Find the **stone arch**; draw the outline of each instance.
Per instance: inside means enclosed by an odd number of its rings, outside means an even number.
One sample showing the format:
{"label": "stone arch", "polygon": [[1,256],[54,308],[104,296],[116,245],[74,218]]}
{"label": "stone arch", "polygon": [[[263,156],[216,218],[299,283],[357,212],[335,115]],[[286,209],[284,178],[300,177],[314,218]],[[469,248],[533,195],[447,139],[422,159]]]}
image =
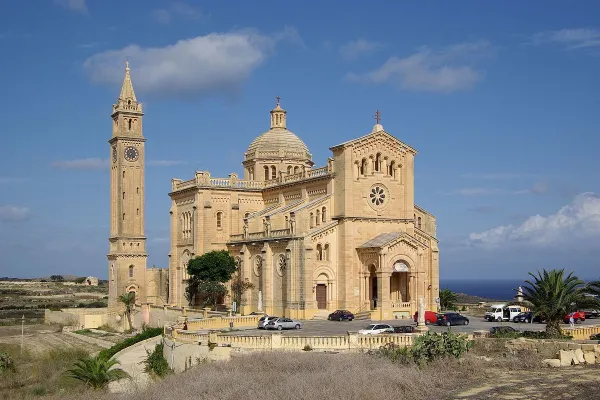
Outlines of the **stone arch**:
{"label": "stone arch", "polygon": [[188,279],[188,275],[187,268],[189,261],[191,258],[191,252],[187,249],[185,249],[182,253],[181,260],[182,278],[182,280],[186,280]]}
{"label": "stone arch", "polygon": [[331,280],[335,280],[335,274],[332,268],[326,265],[319,265],[313,272],[313,280],[317,280],[319,276],[324,275],[331,281]]}
{"label": "stone arch", "polygon": [[393,265],[398,261],[404,261],[408,266],[410,274],[411,273],[417,270],[417,264],[413,256],[411,256],[405,253],[398,253],[388,258],[388,263],[386,267],[390,271],[392,271]]}

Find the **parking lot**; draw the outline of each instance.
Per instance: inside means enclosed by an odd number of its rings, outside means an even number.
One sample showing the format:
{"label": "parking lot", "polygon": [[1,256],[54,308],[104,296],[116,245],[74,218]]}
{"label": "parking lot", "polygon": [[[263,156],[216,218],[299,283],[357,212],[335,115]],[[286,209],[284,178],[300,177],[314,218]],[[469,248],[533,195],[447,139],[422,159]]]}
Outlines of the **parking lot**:
{"label": "parking lot", "polygon": [[[393,326],[408,325],[417,325],[411,320],[369,321],[339,321],[317,320],[302,321],[303,328],[299,330],[284,330],[281,334],[293,336],[325,336],[346,335],[349,330],[355,332],[365,327],[371,323],[385,323]],[[541,331],[545,329],[545,324],[534,323],[492,322],[487,322],[481,317],[474,317],[464,313],[470,320],[469,325],[465,326],[453,326],[450,328],[453,332],[468,333],[478,330],[489,330],[490,327],[495,326],[506,325],[522,331]],[[270,330],[266,330],[254,328],[231,332],[232,335],[251,335],[256,336],[269,335],[278,331]],[[431,331],[436,332],[445,332],[448,328],[444,326],[428,325]],[[576,326],[583,325],[591,325],[600,324],[600,319],[589,319]],[[568,324],[563,325],[568,327]]]}

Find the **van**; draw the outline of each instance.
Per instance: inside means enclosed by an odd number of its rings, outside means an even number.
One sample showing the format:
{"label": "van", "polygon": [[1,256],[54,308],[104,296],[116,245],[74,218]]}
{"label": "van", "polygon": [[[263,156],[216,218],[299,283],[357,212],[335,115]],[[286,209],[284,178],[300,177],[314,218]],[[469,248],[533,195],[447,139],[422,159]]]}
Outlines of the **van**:
{"label": "van", "polygon": [[494,321],[498,322],[507,321],[512,321],[515,316],[522,312],[521,306],[501,304],[497,304],[491,306],[485,314],[484,319],[491,322]]}

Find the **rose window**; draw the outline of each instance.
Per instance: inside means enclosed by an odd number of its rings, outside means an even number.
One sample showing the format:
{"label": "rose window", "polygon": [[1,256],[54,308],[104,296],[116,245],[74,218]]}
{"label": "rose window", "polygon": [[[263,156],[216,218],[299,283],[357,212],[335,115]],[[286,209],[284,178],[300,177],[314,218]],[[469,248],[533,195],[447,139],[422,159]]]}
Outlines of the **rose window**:
{"label": "rose window", "polygon": [[370,198],[371,203],[377,206],[383,205],[384,202],[386,197],[385,191],[382,187],[378,186],[376,186],[371,189]]}

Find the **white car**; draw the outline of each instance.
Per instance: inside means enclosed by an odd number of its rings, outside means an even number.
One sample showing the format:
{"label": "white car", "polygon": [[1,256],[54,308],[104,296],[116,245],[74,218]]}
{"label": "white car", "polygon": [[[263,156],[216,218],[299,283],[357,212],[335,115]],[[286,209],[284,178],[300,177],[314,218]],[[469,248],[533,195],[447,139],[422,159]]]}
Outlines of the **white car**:
{"label": "white car", "polygon": [[371,324],[366,327],[365,328],[358,331],[359,334],[365,334],[365,335],[369,334],[373,335],[374,334],[380,334],[386,332],[393,333],[394,331],[393,327],[387,324]]}

